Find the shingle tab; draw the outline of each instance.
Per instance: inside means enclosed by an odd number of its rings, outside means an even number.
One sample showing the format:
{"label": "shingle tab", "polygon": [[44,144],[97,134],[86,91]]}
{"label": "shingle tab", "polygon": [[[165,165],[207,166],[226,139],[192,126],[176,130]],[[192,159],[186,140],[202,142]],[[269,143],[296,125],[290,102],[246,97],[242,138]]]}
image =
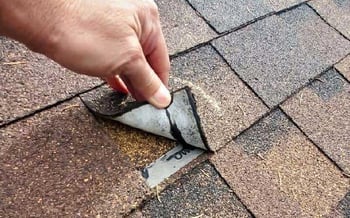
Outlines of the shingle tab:
{"label": "shingle tab", "polygon": [[268,110],[259,99],[249,90],[215,51],[211,46],[206,46],[179,57],[172,60],[172,68],[171,77],[169,83],[173,89],[177,89],[186,85],[192,88],[197,104],[198,113],[200,117],[203,129],[206,134],[210,147],[216,150],[224,145],[240,132],[247,128]]}
{"label": "shingle tab", "polygon": [[192,8],[187,4],[185,0],[155,0],[159,8],[161,24],[162,24],[162,29],[165,36],[170,55],[171,54],[174,54],[189,48],[193,47],[198,44],[205,42],[215,37],[216,33],[208,26],[204,20],[200,18]]}
{"label": "shingle tab", "polygon": [[344,57],[350,50],[350,42],[344,38],[333,29],[323,22],[309,7],[304,5],[279,15],[270,17],[255,23],[245,28],[214,41],[214,45],[230,64],[233,68],[258,94],[269,106],[273,107],[281,102],[303,85],[307,83],[309,79],[314,77]]}
{"label": "shingle tab", "polygon": [[144,207],[142,211],[144,217],[193,217],[197,216],[206,217],[252,217],[250,215],[235,195],[220,177],[214,168],[207,162],[196,167],[189,173],[185,175],[174,184],[170,185],[166,190],[159,195],[159,201],[156,197],[148,202]]}
{"label": "shingle tab", "polygon": [[307,3],[310,5],[331,25],[341,32],[343,34],[349,39],[350,39],[350,1],[344,0],[314,0]]}
{"label": "shingle tab", "polygon": [[330,70],[310,85],[295,96],[284,103],[282,107],[301,128],[316,144],[346,172],[350,173],[350,116],[350,84],[343,79],[335,70]]}
{"label": "shingle tab", "polygon": [[76,99],[39,114],[1,129],[0,131],[0,217],[59,217],[66,216],[70,217],[83,216],[94,217],[98,215],[112,217],[117,217],[133,208],[143,200],[148,190],[139,172],[135,170],[127,158],[120,151],[117,146],[110,141],[101,127],[86,110],[80,101]]}
{"label": "shingle tab", "polygon": [[340,63],[336,64],[335,67],[345,78],[347,78],[348,81],[350,81],[350,55],[347,56],[347,57],[343,59]]}
{"label": "shingle tab", "polygon": [[[348,191],[349,185],[349,179],[345,178],[335,165],[323,155],[284,115],[281,111],[277,110],[238,137],[235,141],[229,144],[216,155],[212,157],[212,161],[218,171],[228,183],[233,190],[241,200],[256,217],[311,217],[324,216],[328,215]],[[260,144],[270,145],[260,152],[248,152],[253,148],[261,145]],[[264,139],[259,136],[265,135]]]}
{"label": "shingle tab", "polygon": [[297,4],[303,2],[303,0],[234,0],[236,1],[228,0],[218,0],[214,1],[198,0],[188,0],[198,12],[199,11],[205,18],[217,31],[221,33],[240,26],[250,22],[262,16],[266,15],[275,11],[279,11]]}
{"label": "shingle tab", "polygon": [[30,51],[24,46],[19,43],[8,39],[4,37],[0,37],[0,51],[2,54],[2,58],[0,58],[0,97],[1,101],[0,108],[0,125],[21,117],[39,109],[65,99],[102,83],[100,79],[94,78],[73,73],[67,70],[43,56]]}
{"label": "shingle tab", "polygon": [[216,30],[220,32],[224,32],[228,30],[239,26],[266,14],[272,12],[272,8],[262,0],[240,0],[236,1],[228,0],[218,0],[214,1],[196,0],[188,0],[208,21]]}

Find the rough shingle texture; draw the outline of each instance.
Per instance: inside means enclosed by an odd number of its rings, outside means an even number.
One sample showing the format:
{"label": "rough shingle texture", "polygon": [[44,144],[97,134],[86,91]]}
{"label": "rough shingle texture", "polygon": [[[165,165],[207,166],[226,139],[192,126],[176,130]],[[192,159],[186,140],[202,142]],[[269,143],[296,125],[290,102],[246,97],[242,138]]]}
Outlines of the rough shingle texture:
{"label": "rough shingle texture", "polygon": [[226,31],[232,28],[237,27],[247,22],[270,12],[271,12],[271,8],[262,0],[241,0],[237,1],[227,0],[212,1],[198,0],[188,0],[208,21],[217,31],[222,32]]}
{"label": "rough shingle texture", "polygon": [[219,39],[213,42],[215,46],[219,51],[228,61],[233,68],[258,94],[270,107],[274,106],[278,104],[288,96],[321,72],[344,57],[350,50],[350,42],[337,33],[337,32],[326,24],[307,6],[301,6],[293,10],[283,13],[277,16],[273,16],[253,24],[248,27]]}
{"label": "rough shingle texture", "polygon": [[[123,154],[127,155],[136,168],[140,170],[154,161],[167,152],[167,151],[176,146],[176,142],[162,137],[158,136],[127,126],[116,121],[111,121],[104,118],[97,118],[103,129],[107,132],[111,139],[115,142],[123,153]],[[83,101],[88,102],[93,102],[96,110],[103,114],[114,114],[117,107],[116,106],[121,104],[121,100],[132,101],[136,101],[129,96],[125,100],[120,93],[114,92],[111,88],[105,85],[86,93],[80,95]]]}
{"label": "rough shingle texture", "polygon": [[172,70],[169,85],[174,89],[180,88],[186,85],[191,87],[197,102],[197,110],[200,117],[203,129],[206,134],[210,147],[216,150],[224,145],[240,132],[249,126],[268,110],[263,104],[240,80],[230,68],[215,51],[212,47],[206,46],[191,52],[185,55],[172,60]]}
{"label": "rough shingle texture", "polygon": [[196,216],[207,217],[252,217],[250,215],[239,201],[235,195],[220,177],[214,168],[209,163],[205,163],[198,166],[189,173],[178,180],[175,184],[171,185],[163,192],[159,196],[159,200],[155,198],[146,203],[146,204],[142,211],[144,217],[192,217]]}
{"label": "rough shingle texture", "polygon": [[350,193],[349,191],[339,203],[337,209],[343,216],[347,218],[350,217]]}
{"label": "rough shingle texture", "polygon": [[338,30],[343,34],[349,39],[350,39],[350,1],[346,0],[314,0],[309,2],[309,3],[327,22]]}
{"label": "rough shingle texture", "polygon": [[309,86],[292,98],[285,102],[282,107],[311,139],[346,172],[350,173],[350,116],[350,84],[343,79],[335,70],[330,70]]}
{"label": "rough shingle texture", "polygon": [[276,11],[289,7],[298,3],[302,2],[302,0],[234,0],[236,1],[228,0],[218,0],[214,1],[198,0],[188,0],[198,12],[199,11],[212,26],[219,32],[223,32],[240,26],[256,19],[262,16],[270,13]]}
{"label": "rough shingle texture", "polygon": [[63,68],[41,55],[31,52],[24,46],[16,42],[0,36],[0,51],[2,54],[0,58],[0,97],[1,101],[0,108],[0,125],[28,114],[36,110],[65,99],[90,88],[102,83],[100,79],[79,75],[71,72]]}
{"label": "rough shingle texture", "polygon": [[166,40],[169,51],[170,54],[174,54],[209,40],[215,37],[216,33],[206,24],[204,20],[199,17],[191,7],[187,4],[185,0],[155,0],[159,8],[161,22],[163,30]]}
{"label": "rough shingle texture", "polygon": [[345,78],[347,78],[348,81],[350,81],[350,55],[347,56],[347,57],[343,59],[340,63],[336,64],[335,67]]}
{"label": "rough shingle texture", "polygon": [[66,216],[70,217],[103,215],[115,217],[127,212],[141,201],[147,195],[147,190],[139,173],[130,165],[129,161],[109,139],[101,128],[78,100],[74,100],[47,111],[41,113],[0,130],[0,217],[57,217]]}
{"label": "rough shingle texture", "polygon": [[[281,111],[277,110],[238,137],[235,141],[230,144],[225,148],[220,150],[217,155],[212,157],[212,161],[219,172],[242,201],[257,217],[311,217],[327,215],[334,209],[349,189],[349,182],[335,166],[285,117]],[[258,146],[263,146],[264,149],[256,150]],[[264,138],[259,136],[263,134]]]}

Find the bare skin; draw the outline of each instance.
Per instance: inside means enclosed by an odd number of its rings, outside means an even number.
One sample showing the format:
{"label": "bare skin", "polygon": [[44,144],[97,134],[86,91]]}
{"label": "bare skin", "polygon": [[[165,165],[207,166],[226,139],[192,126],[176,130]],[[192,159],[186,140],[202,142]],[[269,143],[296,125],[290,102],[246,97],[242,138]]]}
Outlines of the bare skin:
{"label": "bare skin", "polygon": [[121,91],[129,92],[138,100],[145,100],[159,108],[164,108],[170,103],[171,99],[169,92],[166,87],[168,80],[170,67],[168,53],[159,20],[157,5],[151,0],[30,0],[0,0],[0,34],[10,37],[25,44],[34,51],[44,54],[60,64],[78,73],[104,78],[112,87]]}

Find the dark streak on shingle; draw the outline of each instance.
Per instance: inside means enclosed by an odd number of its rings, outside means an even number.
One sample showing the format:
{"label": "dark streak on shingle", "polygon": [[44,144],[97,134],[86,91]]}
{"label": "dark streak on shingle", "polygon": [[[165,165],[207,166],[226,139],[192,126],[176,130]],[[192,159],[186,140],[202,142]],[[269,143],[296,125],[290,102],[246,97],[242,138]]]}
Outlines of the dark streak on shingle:
{"label": "dark streak on shingle", "polygon": [[350,216],[350,192],[348,192],[340,202],[337,208],[346,218],[349,218]]}
{"label": "dark streak on shingle", "polygon": [[250,129],[245,132],[245,134],[241,135],[236,138],[235,142],[243,147],[244,151],[250,154],[262,154],[267,152],[279,138],[284,136],[288,132],[292,125],[279,109],[271,114],[266,118],[262,120]]}
{"label": "dark streak on shingle", "polygon": [[214,217],[226,216],[235,217],[251,217],[242,204],[235,195],[217,173],[214,167],[207,163],[203,163],[194,169],[188,174],[184,176],[174,184],[171,185],[159,196],[160,202],[155,198],[148,202],[143,209],[143,215],[146,217],[192,217],[202,215]]}
{"label": "dark streak on shingle", "polygon": [[342,91],[346,82],[334,69],[331,69],[319,78],[314,81],[310,86],[312,90],[314,90],[317,94],[322,100],[327,101],[331,99],[332,97],[336,96],[336,94]]}

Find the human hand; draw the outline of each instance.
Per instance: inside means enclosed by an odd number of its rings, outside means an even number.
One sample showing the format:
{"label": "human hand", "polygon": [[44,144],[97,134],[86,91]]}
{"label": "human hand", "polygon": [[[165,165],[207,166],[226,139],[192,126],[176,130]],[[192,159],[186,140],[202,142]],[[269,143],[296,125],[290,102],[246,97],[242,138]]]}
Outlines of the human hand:
{"label": "human hand", "polygon": [[[30,29],[26,31],[28,36],[14,36],[34,50],[46,55],[62,65],[76,72],[103,78],[113,87],[122,91],[128,91],[138,100],[145,100],[159,108],[167,107],[171,100],[170,94],[166,87],[168,81],[170,64],[167,49],[160,25],[157,5],[151,0],[86,0],[82,1],[70,0],[62,1],[44,0],[31,2],[26,0],[14,0],[14,2],[21,2],[25,4],[44,4],[35,6],[36,10],[28,6],[26,10],[34,17],[30,22],[36,25],[26,24]],[[44,23],[41,19],[47,20]]]}

